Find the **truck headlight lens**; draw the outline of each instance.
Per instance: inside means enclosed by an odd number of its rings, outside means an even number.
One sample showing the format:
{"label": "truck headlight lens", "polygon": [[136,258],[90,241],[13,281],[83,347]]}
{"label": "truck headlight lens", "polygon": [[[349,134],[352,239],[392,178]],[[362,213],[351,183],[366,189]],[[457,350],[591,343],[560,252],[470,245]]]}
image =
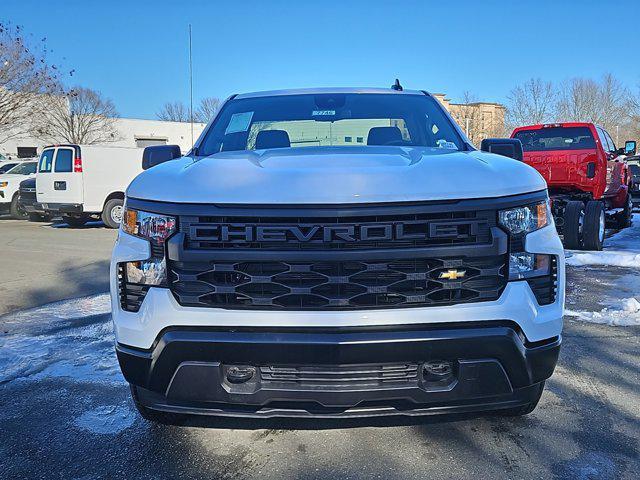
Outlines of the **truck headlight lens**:
{"label": "truck headlight lens", "polygon": [[517,252],[509,254],[509,280],[521,280],[530,278],[550,275],[551,271],[551,256],[544,254],[536,254],[525,252]]}
{"label": "truck headlight lens", "polygon": [[503,227],[512,235],[516,235],[529,233],[544,227],[550,224],[551,214],[550,205],[548,200],[534,204],[503,210],[499,212],[499,224]]}
{"label": "truck headlight lens", "polygon": [[153,243],[163,245],[166,239],[170,237],[176,230],[176,219],[175,217],[132,209],[125,207],[122,223],[122,230],[126,233],[148,239]]}
{"label": "truck headlight lens", "polygon": [[151,242],[151,258],[144,260],[124,263],[124,281],[128,284],[156,286],[167,286],[167,274],[164,243],[176,230],[176,218],[171,216],[137,210],[125,207],[121,228],[123,232],[146,239]]}
{"label": "truck headlight lens", "polygon": [[166,286],[166,262],[164,258],[152,258],[142,261],[127,262],[125,265],[126,271],[126,281],[130,283],[155,286]]}
{"label": "truck headlight lens", "polygon": [[3,181],[5,182],[0,182],[0,188],[3,188],[8,186],[8,181]]}

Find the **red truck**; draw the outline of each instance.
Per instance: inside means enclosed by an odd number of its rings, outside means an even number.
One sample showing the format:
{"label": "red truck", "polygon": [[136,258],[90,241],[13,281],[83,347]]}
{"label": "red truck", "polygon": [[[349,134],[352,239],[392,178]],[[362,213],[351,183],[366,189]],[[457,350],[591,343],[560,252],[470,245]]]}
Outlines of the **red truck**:
{"label": "red truck", "polygon": [[590,123],[555,123],[518,127],[513,132],[511,137],[521,141],[523,149],[523,161],[537,170],[546,180],[551,198],[553,215],[559,232],[563,235],[566,248],[574,249],[601,250],[604,242],[605,227],[625,228],[631,224],[633,206],[630,191],[632,176],[625,161],[625,155],[634,155],[636,145],[634,141],[627,141],[624,149],[617,149],[610,135],[602,128]]}

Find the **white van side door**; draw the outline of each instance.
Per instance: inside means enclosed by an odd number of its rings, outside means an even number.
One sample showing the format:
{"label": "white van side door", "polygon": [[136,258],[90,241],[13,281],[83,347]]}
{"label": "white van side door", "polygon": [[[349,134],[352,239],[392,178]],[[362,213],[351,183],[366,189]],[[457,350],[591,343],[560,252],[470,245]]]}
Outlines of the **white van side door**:
{"label": "white van side door", "polygon": [[83,204],[83,187],[82,185],[83,175],[82,171],[76,171],[75,164],[76,158],[79,158],[79,147],[69,146],[60,146],[55,148],[55,154],[52,167],[49,173],[40,175],[45,179],[41,188],[37,179],[37,188],[43,190],[42,201],[38,195],[38,201],[42,203],[53,204],[78,205]]}
{"label": "white van side door", "polygon": [[51,202],[51,195],[53,191],[53,182],[51,177],[53,170],[53,162],[56,148],[52,147],[43,150],[38,163],[38,167],[36,177],[36,198],[39,203],[44,203]]}

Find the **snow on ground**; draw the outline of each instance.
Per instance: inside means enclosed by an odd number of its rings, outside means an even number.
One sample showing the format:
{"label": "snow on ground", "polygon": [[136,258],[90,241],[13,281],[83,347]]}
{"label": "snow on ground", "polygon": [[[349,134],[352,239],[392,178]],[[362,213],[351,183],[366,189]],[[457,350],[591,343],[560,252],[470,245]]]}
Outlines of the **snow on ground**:
{"label": "snow on ground", "polygon": [[15,325],[15,332],[6,334],[0,336],[0,385],[15,380],[27,381],[48,378],[67,378],[79,382],[102,383],[123,383],[114,352],[114,344],[112,328],[110,320],[108,295],[102,294],[93,296],[58,302],[39,307],[5,315],[0,320],[4,325]]}
{"label": "snow on ground", "polygon": [[622,267],[636,268],[640,269],[640,214],[634,214],[631,227],[621,230],[605,240],[605,249],[599,252],[595,251],[591,252],[587,252],[571,250],[566,251],[566,264],[573,266],[579,266],[598,265]]}
{"label": "snow on ground", "polygon": [[600,312],[577,311],[565,309],[565,315],[576,318],[580,320],[593,323],[604,324],[612,326],[629,326],[640,325],[640,302],[635,298],[626,298],[621,300],[619,305],[603,308]]}
{"label": "snow on ground", "polygon": [[[634,214],[632,226],[614,234],[605,241],[605,250],[598,252],[566,251],[566,264],[575,267],[592,266],[607,266],[631,268],[640,270],[640,215]],[[638,296],[620,299],[599,311],[594,312],[565,309],[565,314],[576,319],[589,322],[614,326],[627,326],[640,325],[640,291]]]}

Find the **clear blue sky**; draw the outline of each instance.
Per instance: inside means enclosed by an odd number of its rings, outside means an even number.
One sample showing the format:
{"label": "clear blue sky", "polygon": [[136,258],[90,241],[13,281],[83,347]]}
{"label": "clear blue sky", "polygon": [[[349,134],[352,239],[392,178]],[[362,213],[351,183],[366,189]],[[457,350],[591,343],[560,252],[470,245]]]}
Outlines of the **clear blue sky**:
{"label": "clear blue sky", "polygon": [[397,76],[406,87],[447,93],[455,101],[467,90],[488,101],[503,101],[512,86],[533,76],[558,81],[575,76],[598,77],[610,71],[635,90],[640,83],[640,37],[636,29],[640,19],[640,0],[598,1],[537,0],[532,2],[504,1],[330,1],[292,0],[180,1],[0,0],[0,19],[21,25],[38,38],[45,35],[54,60],[75,71],[74,83],[96,89],[112,99],[123,117],[153,118],[162,103],[175,100],[188,101],[187,25],[193,24],[194,74],[194,97],[227,97],[230,93],[281,88],[316,86],[389,86]]}

